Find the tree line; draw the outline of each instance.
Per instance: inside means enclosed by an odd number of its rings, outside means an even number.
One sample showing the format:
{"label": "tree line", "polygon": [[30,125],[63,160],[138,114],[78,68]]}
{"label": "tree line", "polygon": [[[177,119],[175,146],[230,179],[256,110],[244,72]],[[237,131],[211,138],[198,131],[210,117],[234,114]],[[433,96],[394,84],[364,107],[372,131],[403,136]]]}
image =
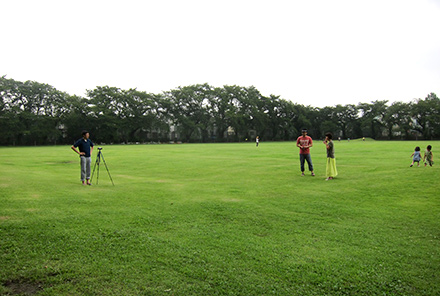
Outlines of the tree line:
{"label": "tree line", "polygon": [[425,99],[416,99],[410,103],[394,102],[389,105],[387,101],[331,106],[320,108],[294,103],[274,95],[264,96],[254,87],[231,86],[213,87],[207,84],[200,84],[180,87],[158,94],[149,93],[135,89],[124,90],[116,87],[100,86],[92,90],[87,90],[85,97],[70,95],[47,84],[31,81],[20,82],[3,76],[0,80],[0,94],[2,99],[0,109],[0,145],[41,145],[70,144],[79,137],[82,130],[87,129],[97,143],[162,142],[236,142],[255,139],[257,135],[264,141],[283,141],[294,140],[300,133],[301,129],[306,128],[313,137],[320,138],[328,131],[343,139],[351,138],[370,137],[376,139],[402,140],[417,139],[440,139],[440,101],[436,94],[430,92]]}

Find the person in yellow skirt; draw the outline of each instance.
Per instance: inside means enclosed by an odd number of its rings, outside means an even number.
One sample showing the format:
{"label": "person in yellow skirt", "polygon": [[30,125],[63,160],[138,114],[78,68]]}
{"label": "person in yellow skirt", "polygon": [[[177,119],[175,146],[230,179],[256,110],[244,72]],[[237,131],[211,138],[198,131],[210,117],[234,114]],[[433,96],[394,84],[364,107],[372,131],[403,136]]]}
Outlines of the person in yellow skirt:
{"label": "person in yellow skirt", "polygon": [[326,144],[327,153],[326,174],[326,181],[331,180],[338,175],[338,173],[336,167],[336,162],[334,152],[334,144],[332,140],[332,135],[331,133],[327,133],[324,142],[325,146]]}

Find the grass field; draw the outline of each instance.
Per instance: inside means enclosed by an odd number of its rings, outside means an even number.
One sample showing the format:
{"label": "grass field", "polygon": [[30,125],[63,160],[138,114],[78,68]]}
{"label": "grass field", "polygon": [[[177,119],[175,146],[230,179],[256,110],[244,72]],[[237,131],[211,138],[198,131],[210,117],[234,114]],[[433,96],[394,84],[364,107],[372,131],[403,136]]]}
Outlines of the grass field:
{"label": "grass field", "polygon": [[[325,145],[316,140],[312,153],[316,176],[300,176],[298,150],[293,142],[261,143],[257,149],[254,143],[228,144],[208,144],[104,146],[103,152],[115,186],[110,181],[105,167],[101,165],[99,183],[88,186],[79,185],[79,159],[68,146],[42,147],[0,147],[0,295],[337,295],[440,295],[440,142],[395,142],[363,141],[335,142],[338,178],[325,182]],[[435,162],[433,167],[409,167],[414,146],[419,145],[424,150],[427,144],[432,144]]]}

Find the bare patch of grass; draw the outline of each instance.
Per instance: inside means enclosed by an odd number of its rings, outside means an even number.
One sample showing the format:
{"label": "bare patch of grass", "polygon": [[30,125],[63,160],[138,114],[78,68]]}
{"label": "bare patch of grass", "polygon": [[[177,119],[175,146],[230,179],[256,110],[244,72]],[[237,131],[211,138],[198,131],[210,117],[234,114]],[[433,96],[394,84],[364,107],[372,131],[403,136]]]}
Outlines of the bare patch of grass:
{"label": "bare patch of grass", "polygon": [[41,284],[37,282],[32,281],[32,280],[21,279],[19,280],[7,280],[3,286],[6,288],[6,294],[4,295],[34,295],[41,291],[43,288]]}

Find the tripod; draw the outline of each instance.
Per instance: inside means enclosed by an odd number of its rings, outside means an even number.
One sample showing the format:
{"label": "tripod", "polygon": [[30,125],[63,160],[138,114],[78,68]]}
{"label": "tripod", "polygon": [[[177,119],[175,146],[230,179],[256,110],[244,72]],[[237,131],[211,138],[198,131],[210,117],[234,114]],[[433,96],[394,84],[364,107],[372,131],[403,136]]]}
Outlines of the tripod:
{"label": "tripod", "polygon": [[102,150],[101,152],[102,148],[100,146],[98,149],[99,151],[96,160],[93,170],[92,177],[91,175],[91,179],[92,181],[95,171],[96,167],[98,167],[97,175],[96,184],[98,184],[100,167],[101,159],[102,157],[102,160],[105,166],[111,181],[114,187],[114,184],[108,168],[103,155]]}

